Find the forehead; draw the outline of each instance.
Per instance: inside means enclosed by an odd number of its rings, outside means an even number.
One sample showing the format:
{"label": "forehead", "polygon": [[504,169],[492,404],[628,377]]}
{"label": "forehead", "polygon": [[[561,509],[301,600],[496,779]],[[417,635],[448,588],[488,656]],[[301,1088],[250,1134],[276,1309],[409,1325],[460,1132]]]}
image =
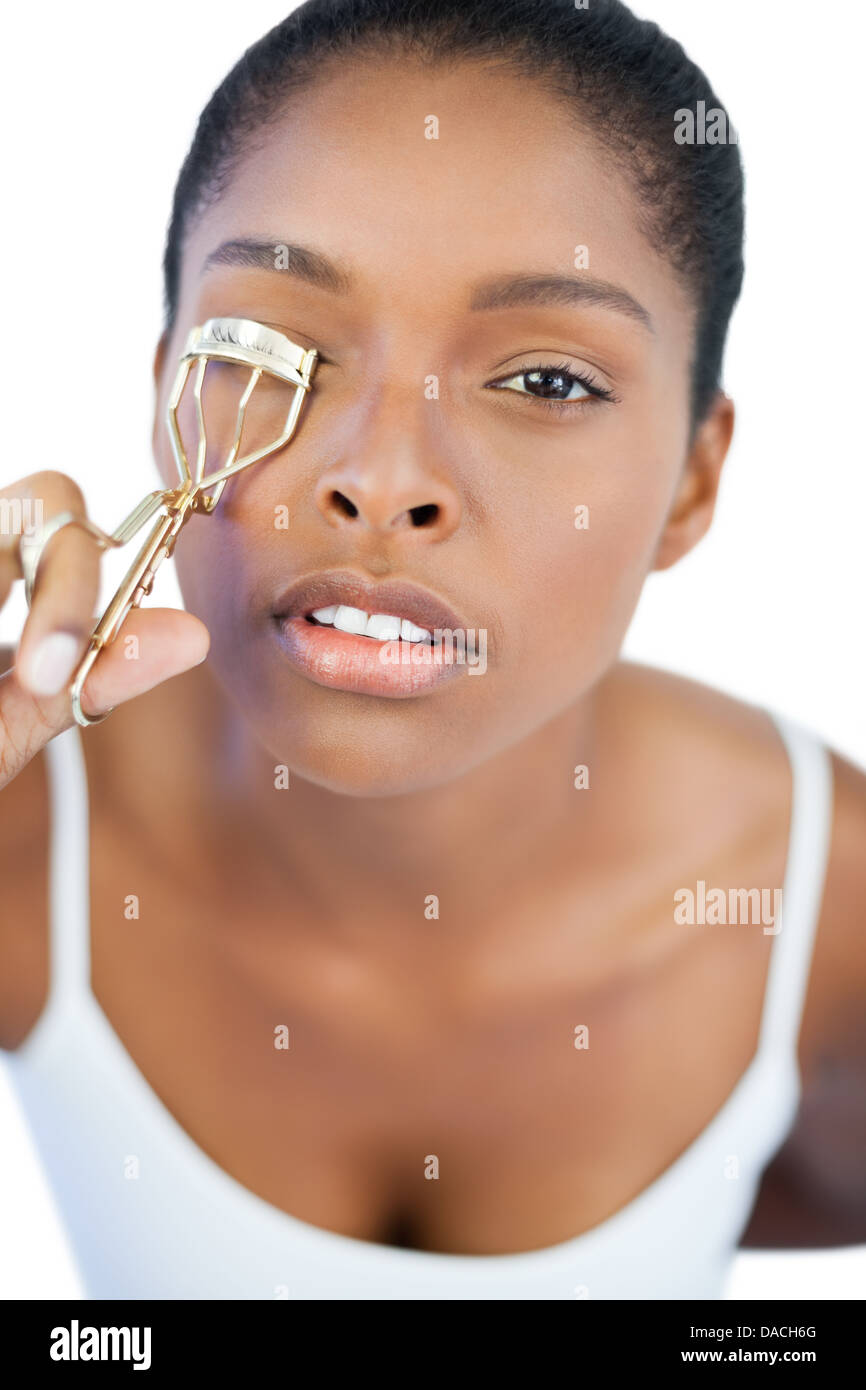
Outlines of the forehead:
{"label": "forehead", "polygon": [[397,303],[408,313],[459,311],[467,303],[467,287],[499,273],[530,272],[575,274],[576,248],[584,248],[590,274],[622,286],[647,308],[662,333],[681,334],[690,323],[692,307],[663,254],[646,233],[627,170],[613,158],[588,123],[563,100],[505,66],[466,62],[432,69],[408,58],[333,62],[246,145],[223,194],[192,229],[184,255],[184,278],[197,277],[208,255],[226,239],[263,236],[315,246],[353,269],[352,305],[373,310]]}

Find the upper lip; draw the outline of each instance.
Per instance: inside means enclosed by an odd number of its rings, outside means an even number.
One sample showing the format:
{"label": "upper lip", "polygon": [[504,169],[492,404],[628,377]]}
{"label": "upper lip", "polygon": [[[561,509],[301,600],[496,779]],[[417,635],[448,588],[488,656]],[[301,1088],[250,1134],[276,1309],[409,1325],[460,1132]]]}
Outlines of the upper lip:
{"label": "upper lip", "polygon": [[396,580],[373,583],[350,571],[328,571],[302,577],[290,585],[279,598],[274,611],[277,618],[306,617],[316,610],[336,604],[357,608],[371,614],[383,614],[407,619],[425,630],[466,630],[463,621],[438,595],[414,584]]}

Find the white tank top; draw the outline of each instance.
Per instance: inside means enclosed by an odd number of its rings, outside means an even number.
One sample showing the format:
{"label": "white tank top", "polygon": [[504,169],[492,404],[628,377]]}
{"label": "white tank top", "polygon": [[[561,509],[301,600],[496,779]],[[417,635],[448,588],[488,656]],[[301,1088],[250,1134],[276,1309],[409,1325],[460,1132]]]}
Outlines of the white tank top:
{"label": "white tank top", "polygon": [[50,890],[51,981],[47,1005],[22,1046],[4,1054],[89,1298],[230,1299],[716,1299],[722,1297],[731,1260],[750,1214],[763,1170],[792,1127],[800,1099],[797,1040],[824,880],[832,816],[832,767],[826,749],[805,729],[775,716],[792,764],[793,788],[788,855],[782,898],[783,926],[773,938],[757,1053],[727,1099],[695,1141],[639,1195],[604,1221],[576,1237],[540,1250],[502,1255],[458,1255],[393,1247],[332,1233],[286,1213],[233,1179],[194,1142],[151,1088],[109,1023],[90,987],[88,802],[85,764],[77,725],[53,740],[46,749],[51,803]]}

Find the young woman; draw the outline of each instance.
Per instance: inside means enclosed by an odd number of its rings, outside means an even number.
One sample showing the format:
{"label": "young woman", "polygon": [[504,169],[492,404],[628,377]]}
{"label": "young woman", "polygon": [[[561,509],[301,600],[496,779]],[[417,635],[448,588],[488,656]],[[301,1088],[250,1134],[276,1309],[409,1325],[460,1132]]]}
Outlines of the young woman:
{"label": "young woman", "polygon": [[[0,1037],[92,1298],[719,1298],[735,1247],[866,1241],[863,872],[865,777],[799,727],[701,686],[618,658],[646,574],[676,563],[708,530],[735,415],[719,383],[725,334],[742,279],[742,173],[736,144],[676,140],[677,113],[722,105],[678,45],[614,0],[509,0],[310,0],[246,53],[205,108],[178,183],[165,258],[167,322],[156,355],[155,459],[164,487],[176,476],[163,416],[188,330],[215,315],[249,318],[321,353],[313,388],[290,446],[233,479],[214,514],[186,527],[175,555],[187,611],[134,610],[122,631],[139,639],[136,661],[120,641],[100,657],[83,691],[85,713],[114,712],[83,734],[71,718],[68,681],[93,623],[99,551],[82,529],[66,525],[46,545],[24,634],[2,680]],[[484,663],[390,665],[380,656],[395,621],[410,649],[442,629],[467,629]],[[43,470],[3,489],[6,499],[41,498],[46,518],[85,507],[72,478]],[[2,537],[2,596],[21,571],[16,537]],[[214,459],[228,440],[216,393]]]}

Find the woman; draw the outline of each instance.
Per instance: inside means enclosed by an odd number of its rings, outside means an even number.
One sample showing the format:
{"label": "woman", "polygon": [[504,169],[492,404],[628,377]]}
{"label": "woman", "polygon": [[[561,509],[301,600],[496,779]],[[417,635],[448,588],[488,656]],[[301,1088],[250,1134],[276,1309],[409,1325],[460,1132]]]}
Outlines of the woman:
{"label": "woman", "polygon": [[[101,657],[83,690],[85,713],[115,712],[83,737],[72,723],[67,685],[90,630],[99,561],[91,539],[68,526],[47,546],[26,626],[3,683],[3,1043],[92,1298],[717,1298],[736,1244],[792,1245],[866,1240],[861,1016],[866,958],[857,912],[866,806],[863,775],[797,727],[690,682],[621,662],[618,652],[646,576],[684,556],[708,529],[735,415],[719,383],[726,331],[742,278],[742,173],[736,144],[683,142],[681,112],[723,108],[681,48],[615,1],[572,4],[310,0],[246,53],[207,105],[178,182],[165,257],[166,325],[156,356],[155,459],[164,487],[176,476],[163,413],[189,328],[215,315],[253,319],[320,353],[313,392],[288,450],[234,478],[213,516],[186,527],[175,554],[187,613],[144,609],[128,618],[136,659],[119,642]],[[396,619],[410,648],[442,629],[484,634],[484,663],[413,683],[379,657],[390,627]],[[51,471],[11,484],[7,498],[40,497],[47,516],[84,507],[74,481]],[[21,573],[15,538],[4,538],[3,583]]]}

